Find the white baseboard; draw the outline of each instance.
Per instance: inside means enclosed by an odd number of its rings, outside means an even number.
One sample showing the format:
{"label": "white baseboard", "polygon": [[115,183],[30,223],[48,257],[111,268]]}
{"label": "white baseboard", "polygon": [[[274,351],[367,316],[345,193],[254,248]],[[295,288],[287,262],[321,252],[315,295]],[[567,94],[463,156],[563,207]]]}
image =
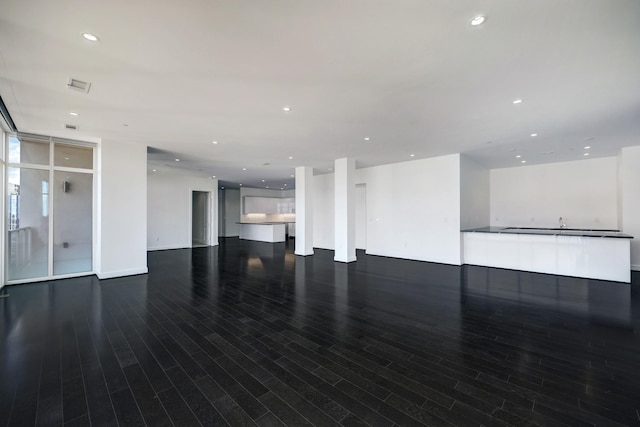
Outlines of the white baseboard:
{"label": "white baseboard", "polygon": [[345,263],[349,263],[357,261],[357,258],[355,257],[348,257],[346,260],[338,259],[334,255],[334,261],[337,262]]}
{"label": "white baseboard", "polygon": [[177,245],[172,245],[158,246],[148,247],[147,250],[148,251],[169,250],[176,249],[188,249],[192,247],[179,244]]}
{"label": "white baseboard", "polygon": [[126,270],[117,271],[101,273],[96,273],[96,276],[100,279],[107,279],[127,276],[143,274],[147,274],[149,268],[145,267],[141,268]]}
{"label": "white baseboard", "polygon": [[636,271],[640,271],[640,264],[632,264],[631,266],[631,270]]}
{"label": "white baseboard", "polygon": [[[156,251],[166,250],[183,249],[191,249],[192,247],[193,246],[177,245],[168,245],[164,246],[157,246],[149,247],[147,248],[147,252]],[[211,246],[209,247],[219,246],[219,242],[215,242],[215,243],[208,245],[204,245],[200,247],[202,247]]]}
{"label": "white baseboard", "polygon": [[310,256],[314,255],[314,252],[312,251],[308,253],[305,252],[301,253],[297,253],[296,251],[295,255],[300,256]]}

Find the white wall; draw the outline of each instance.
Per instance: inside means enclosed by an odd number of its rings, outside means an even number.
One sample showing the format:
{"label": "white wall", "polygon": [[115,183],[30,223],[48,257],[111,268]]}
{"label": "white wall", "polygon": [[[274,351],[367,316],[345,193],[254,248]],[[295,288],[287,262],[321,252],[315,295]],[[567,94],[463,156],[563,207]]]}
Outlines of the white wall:
{"label": "white wall", "polygon": [[631,242],[631,265],[633,270],[640,270],[640,146],[623,148],[619,157],[619,186],[621,198],[621,229],[622,231],[635,237]]}
{"label": "white wall", "polygon": [[218,209],[217,180],[213,179],[174,175],[150,172],[148,176],[148,182],[147,201],[149,214],[147,223],[148,235],[146,246],[148,250],[187,248],[192,246],[191,234],[192,204],[192,191],[211,192],[211,235],[210,240],[212,245],[218,245]]}
{"label": "white wall", "polygon": [[334,180],[334,174],[325,174],[313,176],[313,247],[318,248],[334,250],[334,226],[335,218],[334,207],[335,203],[334,190],[335,183]]}
{"label": "white wall", "polygon": [[147,204],[144,196],[147,192],[147,151],[144,145],[108,140],[102,142],[98,149],[98,163],[97,167],[98,179],[98,244],[96,258],[96,273],[99,278],[104,278],[147,273]]}
{"label": "white wall", "polygon": [[359,170],[356,183],[366,183],[367,193],[367,236],[366,241],[368,254],[460,265],[461,261],[460,250],[460,154],[451,155],[368,168]]}
{"label": "white wall", "polygon": [[546,227],[558,227],[561,216],[569,228],[618,229],[617,198],[617,159],[612,157],[500,169],[490,170],[490,190],[491,210],[490,225],[497,226]]}
{"label": "white wall", "polygon": [[482,227],[489,225],[490,221],[490,175],[489,170],[463,155],[460,155],[460,200],[461,204],[460,219],[460,229],[466,229]]}
{"label": "white wall", "polygon": [[295,222],[295,214],[244,214],[244,197],[249,196],[281,198],[295,197],[295,190],[282,190],[266,189],[242,187],[240,190],[240,210],[241,222]]}

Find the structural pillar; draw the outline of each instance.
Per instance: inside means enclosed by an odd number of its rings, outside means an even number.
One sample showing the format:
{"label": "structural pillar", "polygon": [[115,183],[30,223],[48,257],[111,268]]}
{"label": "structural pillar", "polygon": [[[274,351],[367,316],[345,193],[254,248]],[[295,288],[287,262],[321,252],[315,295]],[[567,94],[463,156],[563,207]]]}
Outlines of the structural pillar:
{"label": "structural pillar", "polygon": [[631,270],[640,271],[640,217],[638,214],[640,211],[640,146],[622,148],[618,160],[618,228],[625,233],[630,234],[635,237],[630,243]]}
{"label": "structural pillar", "polygon": [[356,261],[355,236],[355,160],[349,158],[335,159],[335,220],[334,224],[335,230],[335,253],[334,260],[340,262],[351,262]]}
{"label": "structural pillar", "polygon": [[304,256],[313,255],[313,184],[313,168],[306,166],[296,167],[295,174],[295,194],[296,198],[295,203],[296,211],[295,250],[295,254]]}

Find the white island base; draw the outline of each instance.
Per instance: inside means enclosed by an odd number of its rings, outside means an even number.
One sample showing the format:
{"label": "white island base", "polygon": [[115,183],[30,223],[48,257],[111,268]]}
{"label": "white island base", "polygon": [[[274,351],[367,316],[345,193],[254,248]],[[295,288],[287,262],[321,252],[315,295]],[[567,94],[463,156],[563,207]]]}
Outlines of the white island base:
{"label": "white island base", "polygon": [[464,263],[468,264],[561,275],[631,283],[630,255],[630,239],[619,238],[549,235],[512,234],[469,232],[463,232],[463,248]]}
{"label": "white island base", "polygon": [[241,239],[265,242],[286,242],[286,223],[239,223],[239,238]]}

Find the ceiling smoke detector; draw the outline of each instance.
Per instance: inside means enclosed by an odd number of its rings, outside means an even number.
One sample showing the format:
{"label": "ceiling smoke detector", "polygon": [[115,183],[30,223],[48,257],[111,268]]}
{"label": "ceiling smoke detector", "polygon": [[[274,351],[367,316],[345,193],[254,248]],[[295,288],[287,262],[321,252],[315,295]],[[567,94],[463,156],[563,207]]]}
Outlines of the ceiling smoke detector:
{"label": "ceiling smoke detector", "polygon": [[91,85],[91,83],[72,78],[69,78],[67,85],[68,88],[86,93],[88,93],[90,89]]}

